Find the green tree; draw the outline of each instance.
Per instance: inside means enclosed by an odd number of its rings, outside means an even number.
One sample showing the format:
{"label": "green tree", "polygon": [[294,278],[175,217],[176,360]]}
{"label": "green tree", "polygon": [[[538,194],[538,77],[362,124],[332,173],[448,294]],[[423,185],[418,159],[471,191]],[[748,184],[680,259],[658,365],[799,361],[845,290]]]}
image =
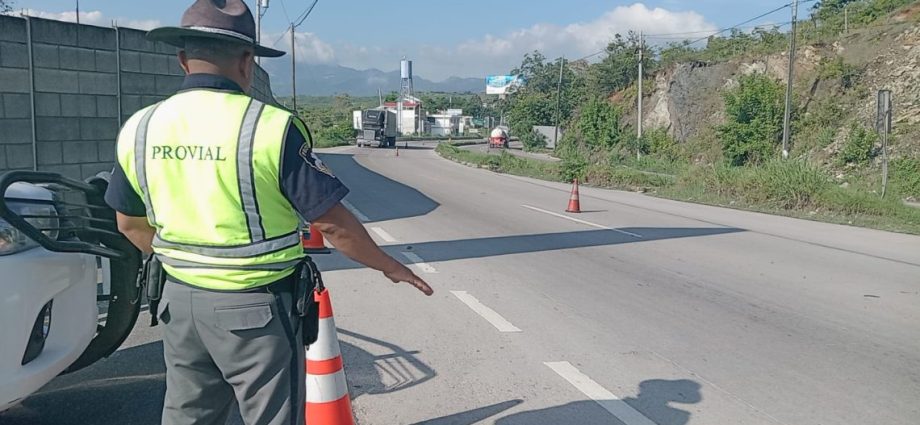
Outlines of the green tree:
{"label": "green tree", "polygon": [[610,150],[620,144],[622,140],[622,129],[620,124],[621,115],[619,110],[604,99],[595,98],[589,101],[582,109],[577,124],[577,128],[584,144],[590,148]]}
{"label": "green tree", "polygon": [[12,0],[0,0],[0,13],[8,13],[12,11],[12,6],[13,4]]}
{"label": "green tree", "polygon": [[723,155],[733,165],[743,165],[751,163],[759,163],[771,157],[781,136],[784,107],[784,92],[782,86],[774,80],[764,75],[749,75],[740,77],[739,85],[724,94],[725,109],[727,122],[717,128],[723,147]]}
{"label": "green tree", "polygon": [[[631,31],[625,38],[619,34],[616,34],[614,40],[609,43],[606,48],[606,56],[598,63],[590,67],[588,73],[588,86],[590,91],[598,95],[605,96],[613,92],[622,90],[631,85],[638,78],[639,46],[639,36]],[[649,46],[643,46],[643,74],[649,74],[654,66],[654,53]]]}

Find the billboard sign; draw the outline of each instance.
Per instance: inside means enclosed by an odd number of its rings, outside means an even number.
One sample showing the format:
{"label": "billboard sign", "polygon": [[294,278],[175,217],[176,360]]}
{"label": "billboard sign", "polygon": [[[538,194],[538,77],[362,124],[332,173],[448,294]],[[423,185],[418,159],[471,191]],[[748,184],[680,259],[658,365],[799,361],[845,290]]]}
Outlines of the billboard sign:
{"label": "billboard sign", "polygon": [[523,79],[517,75],[500,75],[498,76],[490,76],[486,77],[486,94],[507,94],[514,91],[523,84]]}

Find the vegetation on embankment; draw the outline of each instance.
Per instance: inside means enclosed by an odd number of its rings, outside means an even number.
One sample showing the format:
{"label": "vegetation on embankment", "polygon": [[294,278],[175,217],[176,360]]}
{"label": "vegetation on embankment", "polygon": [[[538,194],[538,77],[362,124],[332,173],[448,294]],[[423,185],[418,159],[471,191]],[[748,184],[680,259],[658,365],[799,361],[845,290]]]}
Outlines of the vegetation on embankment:
{"label": "vegetation on embankment", "polygon": [[[920,209],[912,208],[893,198],[884,199],[867,191],[839,186],[821,169],[799,160],[782,161],[777,159],[758,166],[704,165],[681,166],[672,165],[677,174],[655,173],[636,169],[642,164],[620,161],[586,165],[580,179],[581,184],[605,188],[641,191],[664,198],[790,216],[834,223],[845,224],[916,234],[920,234]],[[565,163],[553,163],[514,156],[509,154],[491,155],[463,150],[442,142],[435,151],[443,157],[469,166],[487,169],[492,171],[559,182],[569,182]]]}

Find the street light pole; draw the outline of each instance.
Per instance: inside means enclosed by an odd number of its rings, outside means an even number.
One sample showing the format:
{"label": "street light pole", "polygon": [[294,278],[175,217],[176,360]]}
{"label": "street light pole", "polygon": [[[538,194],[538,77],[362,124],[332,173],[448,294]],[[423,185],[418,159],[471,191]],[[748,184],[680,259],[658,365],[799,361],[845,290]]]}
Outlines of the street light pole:
{"label": "street light pole", "polygon": [[292,75],[292,81],[291,79],[292,87],[292,109],[295,115],[297,115],[297,105],[296,98],[297,94],[296,87],[296,57],[295,34],[295,28],[293,22],[290,26],[291,38],[291,53]]}
{"label": "street light pole", "polygon": [[76,23],[79,24],[80,24],[79,4],[79,0],[76,0]]}
{"label": "street light pole", "polygon": [[790,131],[790,121],[792,102],[792,94],[794,71],[796,40],[797,14],[798,0],[793,0],[792,7],[792,18],[790,38],[789,59],[785,103],[783,130],[782,151],[783,159],[788,158],[789,153]]}
{"label": "street light pole", "polygon": [[[261,36],[261,20],[265,12],[269,6],[269,0],[257,0],[256,9],[256,34],[255,38],[256,44],[260,44]],[[261,58],[257,56],[255,61],[261,66]]]}

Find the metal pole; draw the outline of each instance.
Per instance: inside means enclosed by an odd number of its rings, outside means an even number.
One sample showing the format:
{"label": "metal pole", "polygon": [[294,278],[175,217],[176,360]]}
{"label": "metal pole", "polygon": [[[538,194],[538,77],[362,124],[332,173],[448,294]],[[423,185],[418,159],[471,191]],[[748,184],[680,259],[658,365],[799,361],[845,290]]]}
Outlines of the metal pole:
{"label": "metal pole", "polygon": [[28,53],[29,65],[30,91],[30,113],[32,132],[33,171],[38,171],[38,161],[37,138],[36,133],[37,129],[36,118],[35,95],[35,71],[33,46],[32,25],[31,18],[26,17],[26,29]]}
{"label": "metal pole", "polygon": [[637,112],[638,110],[637,119],[637,153],[636,151],[637,160],[641,159],[641,144],[643,124],[642,122],[643,78],[643,34],[640,30],[639,41],[639,50],[638,73]]}
{"label": "metal pole", "polygon": [[295,41],[294,26],[292,22],[290,26],[291,36],[291,43],[292,85],[292,103],[293,107],[292,109],[296,117],[297,114],[297,105],[296,98],[297,94],[296,89],[296,50]]}
{"label": "metal pole", "polygon": [[789,59],[785,100],[784,119],[783,127],[782,154],[783,158],[788,158],[789,153],[790,133],[790,124],[792,101],[792,93],[794,73],[796,30],[796,26],[798,0],[793,0],[792,13],[792,23],[790,37]]}
{"label": "metal pole", "polygon": [[556,113],[554,129],[554,150],[558,146],[559,124],[561,112],[561,88],[563,80],[563,75],[565,60],[563,56],[560,61],[560,69],[559,78],[557,86],[557,98]]}
{"label": "metal pole", "polygon": [[844,8],[844,33],[847,34],[848,34],[848,5],[845,5]]}
{"label": "metal pole", "polygon": [[115,36],[116,44],[115,48],[116,58],[116,83],[118,88],[116,92],[117,94],[118,119],[119,129],[123,124],[123,120],[122,107],[123,103],[121,85],[122,76],[120,42],[120,31],[116,21],[113,20],[113,27],[115,31]]}
{"label": "metal pole", "polygon": [[[262,9],[262,0],[256,0],[256,27],[255,42],[257,45],[260,44],[261,27]],[[258,56],[256,56],[256,63],[261,65],[261,58]]]}
{"label": "metal pole", "polygon": [[888,131],[883,131],[882,134],[882,190],[881,197],[884,198],[886,194],[887,190],[888,180],[889,175],[888,166]]}
{"label": "metal pole", "polygon": [[79,5],[79,0],[76,0],[76,23],[79,24],[80,24]]}

